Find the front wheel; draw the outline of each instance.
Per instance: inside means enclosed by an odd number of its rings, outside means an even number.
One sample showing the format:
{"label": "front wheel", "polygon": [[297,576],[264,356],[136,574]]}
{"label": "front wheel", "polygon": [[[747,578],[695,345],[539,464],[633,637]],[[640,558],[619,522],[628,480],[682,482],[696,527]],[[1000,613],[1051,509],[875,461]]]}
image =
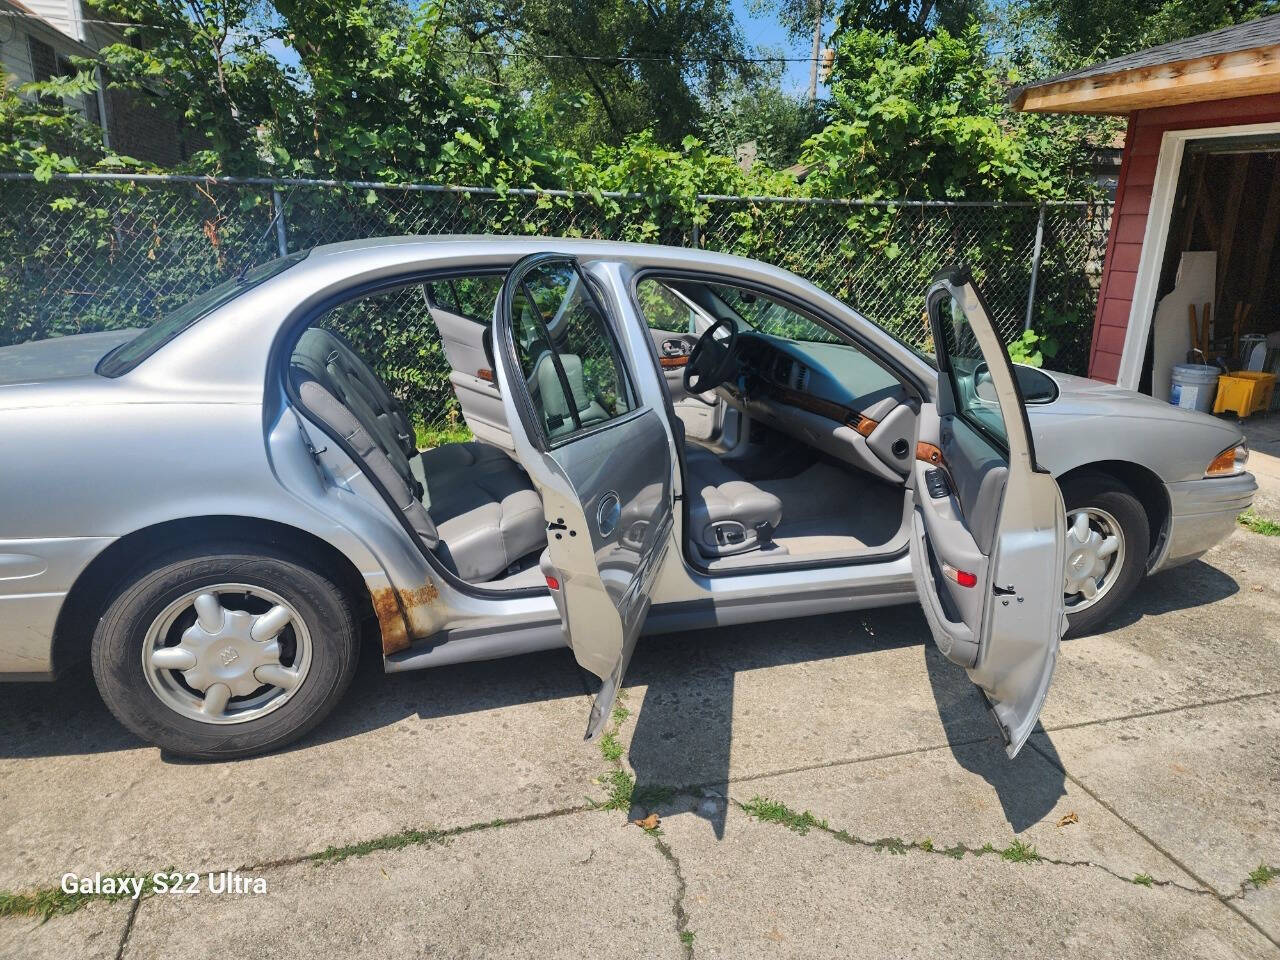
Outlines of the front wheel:
{"label": "front wheel", "polygon": [[331,710],[354,676],[358,655],[358,631],[348,601],[328,576],[271,547],[232,543],[163,556],[142,569],[120,591],[99,622],[92,641],[91,656],[95,681],[109,709],[130,731],[172,753],[196,758],[221,759],[250,755],[277,748],[309,730]]}
{"label": "front wheel", "polygon": [[1128,487],[1103,474],[1085,474],[1070,479],[1062,485],[1067,520],[1064,594],[1070,636],[1078,636],[1094,630],[1116,612],[1130,596],[1145,572],[1150,546],[1150,531],[1146,513],[1141,503]]}

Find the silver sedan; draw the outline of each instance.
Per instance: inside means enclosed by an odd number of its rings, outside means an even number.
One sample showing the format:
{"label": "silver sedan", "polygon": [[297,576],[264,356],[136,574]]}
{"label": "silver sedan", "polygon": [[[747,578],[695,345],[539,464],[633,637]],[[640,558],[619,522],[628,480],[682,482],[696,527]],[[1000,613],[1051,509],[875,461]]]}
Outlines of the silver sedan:
{"label": "silver sedan", "polygon": [[[688,249],[559,239],[451,237],[386,239],[322,247],[263,265],[217,287],[146,329],[87,334],[0,349],[0,430],[10,454],[0,480],[0,678],[39,679],[88,661],[107,706],[134,733],[174,753],[218,759],[273,749],[318,724],[352,680],[363,621],[376,631],[389,673],[568,645],[601,685],[587,722],[588,737],[600,732],[640,634],[919,602],[940,650],[982,690],[1012,756],[1036,725],[1064,630],[1090,631],[1116,612],[1146,574],[1196,558],[1228,534],[1256,489],[1236,426],[1103,384],[1011,365],[967,271],[956,267],[920,293],[932,330],[929,350],[910,346],[803,279],[759,262]],[[433,325],[450,370],[447,384],[473,439],[420,450],[387,344],[390,321]]]}

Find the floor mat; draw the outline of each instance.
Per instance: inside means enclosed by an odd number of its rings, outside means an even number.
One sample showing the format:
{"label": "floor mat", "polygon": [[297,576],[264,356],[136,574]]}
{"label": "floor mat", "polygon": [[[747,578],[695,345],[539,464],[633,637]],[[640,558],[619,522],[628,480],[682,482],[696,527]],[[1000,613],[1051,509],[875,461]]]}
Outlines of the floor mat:
{"label": "floor mat", "polygon": [[791,555],[841,552],[885,545],[901,530],[905,489],[820,461],[794,477],[757,482],[757,486],[779,497],[783,504],[782,521],[774,535],[774,541],[785,546]]}

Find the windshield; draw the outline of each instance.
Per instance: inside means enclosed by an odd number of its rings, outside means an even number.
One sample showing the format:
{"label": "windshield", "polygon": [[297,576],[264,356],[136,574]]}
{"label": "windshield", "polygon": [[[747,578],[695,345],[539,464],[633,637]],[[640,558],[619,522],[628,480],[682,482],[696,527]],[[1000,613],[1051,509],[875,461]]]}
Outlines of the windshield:
{"label": "windshield", "polygon": [[167,314],[141,333],[107,353],[97,366],[96,373],[108,377],[118,377],[128,372],[204,316],[299,262],[307,256],[309,250],[269,261],[245,272],[242,277],[236,277],[210,289],[181,307]]}
{"label": "windshield", "polygon": [[839,343],[843,341],[829,330],[803,315],[764,295],[746,289],[719,284],[709,283],[707,289],[749,327],[760,332],[792,340],[812,342]]}

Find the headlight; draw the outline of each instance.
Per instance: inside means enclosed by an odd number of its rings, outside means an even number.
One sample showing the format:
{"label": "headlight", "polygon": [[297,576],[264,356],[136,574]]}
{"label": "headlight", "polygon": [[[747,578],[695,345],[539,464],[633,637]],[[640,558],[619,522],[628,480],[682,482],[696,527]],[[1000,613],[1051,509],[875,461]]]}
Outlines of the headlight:
{"label": "headlight", "polygon": [[1236,475],[1244,472],[1248,460],[1249,452],[1247,444],[1243,442],[1224,450],[1214,458],[1208,466],[1205,472],[1205,477],[1219,477]]}

